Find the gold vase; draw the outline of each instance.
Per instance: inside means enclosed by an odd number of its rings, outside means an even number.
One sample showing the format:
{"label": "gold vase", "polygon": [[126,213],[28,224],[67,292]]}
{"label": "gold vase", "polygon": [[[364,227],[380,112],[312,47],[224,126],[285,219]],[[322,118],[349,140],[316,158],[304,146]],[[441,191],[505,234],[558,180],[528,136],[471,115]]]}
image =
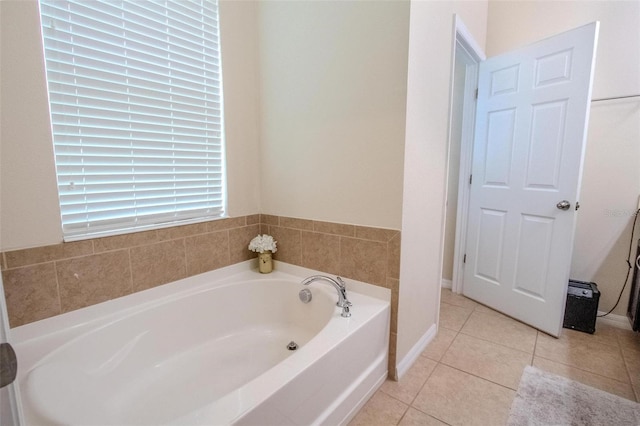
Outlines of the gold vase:
{"label": "gold vase", "polygon": [[272,251],[268,250],[258,254],[258,258],[259,270],[260,273],[268,273],[272,272],[273,268],[272,257]]}

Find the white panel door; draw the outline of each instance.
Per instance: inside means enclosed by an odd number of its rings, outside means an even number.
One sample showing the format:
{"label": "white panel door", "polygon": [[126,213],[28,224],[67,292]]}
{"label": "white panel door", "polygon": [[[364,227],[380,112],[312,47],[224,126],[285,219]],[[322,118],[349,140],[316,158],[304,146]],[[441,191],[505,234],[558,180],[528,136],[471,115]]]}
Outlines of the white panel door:
{"label": "white panel door", "polygon": [[[576,206],[580,187],[598,29],[598,23],[592,23],[508,53],[488,59],[480,64],[478,100],[473,158],[463,292],[467,296],[557,337],[561,329],[569,275],[576,219]],[[561,210],[563,200],[570,208]]]}

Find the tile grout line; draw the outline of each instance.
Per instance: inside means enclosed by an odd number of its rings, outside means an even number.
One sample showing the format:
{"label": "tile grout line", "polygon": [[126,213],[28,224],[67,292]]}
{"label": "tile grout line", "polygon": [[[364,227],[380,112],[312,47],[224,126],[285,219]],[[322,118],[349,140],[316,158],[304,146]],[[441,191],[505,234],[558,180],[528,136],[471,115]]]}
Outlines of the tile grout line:
{"label": "tile grout line", "polygon": [[[536,357],[562,365],[568,367],[576,369],[593,375],[620,383],[625,384],[631,384],[631,382],[627,382],[608,376],[603,375],[580,367],[573,364],[568,364],[562,361],[555,360],[544,356],[539,355],[535,355]],[[625,370],[627,370],[626,367],[626,362],[625,365]],[[624,363],[624,358],[623,361]]]}
{"label": "tile grout line", "polygon": [[443,423],[448,426],[451,426],[451,424],[440,418],[432,414],[430,414],[412,405],[410,405],[409,408],[411,408],[424,414]]}
{"label": "tile grout line", "polygon": [[57,296],[59,307],[59,315],[63,313],[62,306],[62,298],[60,292],[60,288],[58,276],[57,266],[57,262],[55,261],[51,263],[53,263],[55,279],[56,281],[56,286]]}
{"label": "tile grout line", "polygon": [[[520,349],[505,345],[501,343],[486,339],[480,336],[473,335],[462,331],[462,328],[459,333],[469,337],[475,338],[479,340],[497,345],[504,348],[510,349],[533,356],[535,353],[535,342],[534,344],[534,348],[532,352],[530,352]],[[537,339],[537,334],[536,336],[536,341]]]}
{"label": "tile grout line", "polygon": [[634,385],[633,381],[632,376],[629,369],[629,365],[625,356],[620,339],[620,336],[618,332],[615,332],[616,339],[625,369],[633,394],[636,400],[636,402],[640,402],[640,396]]}
{"label": "tile grout line", "polygon": [[536,334],[533,351],[531,365],[533,368],[533,364],[535,359],[537,348],[538,340],[540,331],[536,330]]}
{"label": "tile grout line", "polygon": [[482,377],[478,375],[461,369],[457,367],[442,363],[442,365],[456,370],[463,373],[485,381],[509,390],[513,392],[517,392],[517,390],[496,382],[492,380]]}

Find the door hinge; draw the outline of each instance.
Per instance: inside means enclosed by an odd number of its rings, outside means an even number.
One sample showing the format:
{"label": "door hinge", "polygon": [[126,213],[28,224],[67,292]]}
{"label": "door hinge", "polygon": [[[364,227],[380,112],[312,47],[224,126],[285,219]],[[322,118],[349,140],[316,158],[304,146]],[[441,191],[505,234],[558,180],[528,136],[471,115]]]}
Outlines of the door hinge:
{"label": "door hinge", "polygon": [[475,98],[477,101],[478,97],[478,89],[476,89],[475,92]]}
{"label": "door hinge", "polygon": [[463,263],[466,263],[466,259],[467,255],[465,254],[464,253],[463,259]]}
{"label": "door hinge", "polygon": [[472,183],[472,175],[470,175],[469,182],[470,186]]}

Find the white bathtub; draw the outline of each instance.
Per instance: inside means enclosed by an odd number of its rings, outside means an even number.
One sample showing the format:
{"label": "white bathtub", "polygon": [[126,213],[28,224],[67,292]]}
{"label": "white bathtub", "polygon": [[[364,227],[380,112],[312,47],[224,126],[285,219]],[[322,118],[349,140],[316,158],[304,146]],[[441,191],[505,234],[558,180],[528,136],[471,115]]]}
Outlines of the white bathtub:
{"label": "white bathtub", "polygon": [[[19,362],[18,386],[22,397],[26,425],[68,424],[72,425],[135,424],[277,425],[344,424],[350,419],[386,377],[390,309],[389,290],[346,279],[349,300],[353,303],[350,318],[340,317],[341,308],[336,307],[337,291],[325,282],[312,282],[313,301],[305,305],[298,298],[301,279],[319,272],[279,263],[272,274],[262,275],[251,267],[251,261],[192,277],[149,290],[13,329],[12,333]],[[289,351],[286,346],[292,340],[300,345],[297,351]]]}

